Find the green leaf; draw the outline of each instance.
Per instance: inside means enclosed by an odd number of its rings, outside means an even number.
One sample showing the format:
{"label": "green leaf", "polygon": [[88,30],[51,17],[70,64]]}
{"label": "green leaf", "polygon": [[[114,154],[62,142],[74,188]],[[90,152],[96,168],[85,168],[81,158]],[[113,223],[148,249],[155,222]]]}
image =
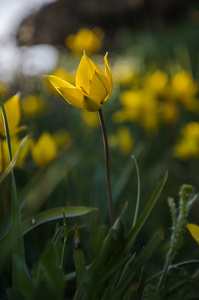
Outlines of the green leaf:
{"label": "green leaf", "polygon": [[[39,263],[37,268],[37,272],[35,280],[35,284],[34,295],[32,299],[63,299],[64,287],[65,286],[64,279],[64,274],[62,269],[60,268],[59,263],[59,258],[57,254],[56,248],[54,243],[50,242],[47,246],[42,255]],[[42,292],[41,287],[43,286],[44,291]],[[40,295],[41,293],[43,294],[42,297]]]}
{"label": "green leaf", "polygon": [[[96,208],[84,207],[79,206],[81,207],[63,207],[50,209],[25,220],[22,225],[23,233],[24,234],[25,234],[34,228],[42,224],[50,221],[59,219],[63,217],[63,211],[64,209],[65,216],[66,218],[73,217],[81,216],[98,210]],[[9,251],[11,248],[11,232],[9,232],[0,242],[0,251],[1,255],[0,258],[0,262],[3,262],[5,256]]]}
{"label": "green leaf", "polygon": [[57,242],[61,235],[63,228],[63,226],[60,226],[57,231],[56,231],[54,236],[51,242],[52,242],[55,246]]}
{"label": "green leaf", "polygon": [[123,299],[122,298],[122,297],[134,278],[137,272],[142,269],[142,268],[146,263],[155,249],[163,238],[163,234],[162,231],[158,230],[154,235],[147,246],[135,260],[133,267],[130,273],[126,273],[124,277],[124,274],[118,283],[118,285],[116,291],[114,295],[114,299],[117,300]]}
{"label": "green leaf", "polygon": [[32,283],[31,277],[25,265],[19,258],[15,258],[13,264],[14,264],[17,271],[17,284],[15,288],[13,289],[12,290],[12,299],[16,299],[15,296],[15,294],[19,294],[21,293],[22,300],[24,296],[24,299],[31,299],[31,295],[34,288],[33,284]]}
{"label": "green leaf", "polygon": [[26,135],[21,142],[19,147],[17,151],[14,155],[14,156],[9,165],[5,170],[0,176],[0,183],[2,182],[15,166],[18,160],[20,155],[26,144],[29,138],[29,135]]}
{"label": "green leaf", "polygon": [[135,211],[133,223],[133,226],[131,227],[134,227],[137,221],[138,209],[139,209],[140,197],[140,180],[139,169],[136,158],[132,155],[133,160],[134,158],[136,168],[137,178],[137,189],[138,189],[137,193],[137,197]]}
{"label": "green leaf", "polygon": [[160,194],[166,182],[168,175],[167,173],[166,173],[149,201],[149,202],[141,215],[138,221],[134,227],[130,232],[127,238],[126,244],[125,246],[126,248],[130,247],[133,243],[137,235],[146,221],[154,206],[157,201]]}
{"label": "green leaf", "polygon": [[86,267],[84,254],[82,248],[82,244],[78,228],[77,229],[77,224],[75,224],[75,230],[73,244],[73,257],[75,266],[76,274],[76,293],[77,291],[81,281],[83,278],[86,272]]}
{"label": "green leaf", "polygon": [[61,267],[63,267],[64,257],[66,245],[67,237],[67,226],[65,214],[63,209],[63,220],[64,236],[63,246],[62,250],[61,263],[60,262]]}
{"label": "green leaf", "polygon": [[[21,218],[20,214],[18,197],[17,192],[14,174],[13,169],[11,170],[12,192],[12,271],[13,287],[17,289],[17,270],[15,262],[14,264],[14,259],[20,259],[25,265],[25,258],[24,245],[22,229]],[[2,99],[0,94],[0,105],[1,103],[3,117],[6,136],[10,158],[10,161],[12,161],[12,155],[10,137],[8,125],[7,118],[4,106]]]}

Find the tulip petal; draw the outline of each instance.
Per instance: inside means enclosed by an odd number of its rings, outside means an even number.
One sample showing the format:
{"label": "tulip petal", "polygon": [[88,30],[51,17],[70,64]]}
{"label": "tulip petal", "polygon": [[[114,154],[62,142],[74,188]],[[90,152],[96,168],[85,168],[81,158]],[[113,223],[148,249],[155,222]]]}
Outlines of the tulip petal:
{"label": "tulip petal", "polygon": [[195,224],[188,224],[187,227],[192,236],[196,241],[199,245],[199,226]]}
{"label": "tulip petal", "polygon": [[57,89],[67,102],[72,105],[78,108],[84,109],[83,108],[83,100],[84,96],[82,92],[78,89],[74,87],[73,88],[61,87],[59,88],[57,88]]}
{"label": "tulip petal", "polygon": [[54,75],[48,75],[44,76],[46,77],[57,91],[62,95],[59,89],[57,89],[61,87],[70,88],[75,88],[74,86],[62,79]]}
{"label": "tulip petal", "polygon": [[112,76],[109,65],[108,64],[107,56],[108,58],[108,51],[104,57],[105,67],[105,74],[109,81],[110,87],[109,91],[106,97],[103,102],[103,103],[110,97],[112,90],[112,84],[113,86],[112,81]]}
{"label": "tulip petal", "polygon": [[89,91],[91,82],[95,72],[102,74],[104,73],[97,67],[95,63],[92,62],[84,52],[84,54],[80,62],[79,66],[77,70],[76,79],[76,86],[77,88],[82,89],[83,88],[86,92],[87,94]]}
{"label": "tulip petal", "polygon": [[83,105],[83,106],[86,111],[93,112],[97,111],[102,108],[103,105],[102,104],[97,102],[86,96],[84,96]]}
{"label": "tulip petal", "polygon": [[92,80],[90,88],[88,97],[90,98],[97,103],[98,103],[102,104],[109,91],[110,87],[109,82],[105,75],[104,74],[100,74],[96,72],[95,73]]}

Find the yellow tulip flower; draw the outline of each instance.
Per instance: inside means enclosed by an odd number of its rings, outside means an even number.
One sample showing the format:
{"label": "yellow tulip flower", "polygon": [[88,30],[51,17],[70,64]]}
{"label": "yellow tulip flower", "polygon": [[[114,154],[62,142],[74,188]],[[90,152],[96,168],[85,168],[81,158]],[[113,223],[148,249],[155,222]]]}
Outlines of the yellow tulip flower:
{"label": "yellow tulip flower", "polygon": [[103,106],[103,105],[109,97],[112,91],[112,77],[108,63],[107,57],[108,53],[104,56],[105,68],[105,73],[103,73],[89,57],[84,53],[77,70],[76,77],[76,87],[72,85],[60,78],[53,75],[46,75],[47,78],[58,92],[62,95],[67,102],[76,107],[92,112],[100,110]]}
{"label": "yellow tulip flower", "polygon": [[83,28],[78,31],[76,35],[72,34],[67,37],[65,42],[67,47],[68,47],[73,53],[82,55],[81,54],[83,50],[90,54],[96,53],[100,48],[104,37],[104,33],[102,29],[98,27],[97,27],[92,30],[86,29],[88,28]]}
{"label": "yellow tulip flower", "polygon": [[31,150],[32,154],[32,157],[37,166],[42,167],[44,167],[50,162],[57,156],[57,146],[55,141],[52,135],[46,132],[40,136],[40,137],[37,142],[32,142]]}
{"label": "yellow tulip flower", "polygon": [[[6,139],[0,139],[0,150],[1,148],[0,155],[0,173],[2,173],[7,168],[10,163],[10,157],[9,153],[8,146]],[[16,163],[16,166],[20,167],[22,165],[26,158],[29,152],[29,142],[27,142],[19,156]],[[17,152],[18,151],[20,146],[21,141],[16,135],[11,137],[11,146],[12,156],[14,156]]]}
{"label": "yellow tulip flower", "polygon": [[[20,100],[20,96],[21,95],[17,94],[16,95],[12,97],[7,101],[5,102],[4,106],[7,118],[10,135],[12,135],[21,130],[18,127],[21,117]],[[3,120],[2,109],[0,106],[0,135],[1,137],[5,137],[4,121]]]}
{"label": "yellow tulip flower", "polygon": [[187,227],[190,233],[197,243],[199,244],[199,226],[195,224],[188,224]]}

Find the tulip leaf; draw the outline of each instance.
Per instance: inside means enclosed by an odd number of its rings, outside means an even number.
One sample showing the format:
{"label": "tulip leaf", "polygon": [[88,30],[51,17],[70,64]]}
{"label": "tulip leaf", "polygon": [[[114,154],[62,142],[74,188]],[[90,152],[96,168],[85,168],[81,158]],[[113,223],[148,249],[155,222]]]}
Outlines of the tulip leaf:
{"label": "tulip leaf", "polygon": [[16,164],[22,151],[24,148],[29,138],[29,135],[26,135],[21,142],[19,148],[13,157],[13,158],[9,165],[5,170],[0,176],[0,183],[4,180],[7,175],[9,174]]}
{"label": "tulip leaf", "polygon": [[127,239],[126,244],[126,248],[130,247],[133,243],[137,235],[141,229],[148,217],[158,199],[159,196],[166,182],[168,176],[167,171],[153,194],[146,207],[142,213],[140,217],[137,222],[133,228],[130,232]]}
{"label": "tulip leaf", "polygon": [[122,299],[122,297],[134,278],[136,274],[140,269],[141,267],[145,265],[149,258],[163,238],[163,234],[161,230],[158,230],[149,242],[149,243],[135,260],[133,267],[131,270],[131,272],[126,274],[124,274],[128,276],[123,276],[118,283],[117,288],[114,295],[114,299],[117,300]]}
{"label": "tulip leaf", "polygon": [[[12,199],[12,266],[13,270],[12,271],[13,287],[16,288],[17,286],[18,279],[17,278],[17,270],[15,262],[15,259],[20,259],[25,265],[25,258],[24,245],[22,229],[21,218],[20,214],[18,197],[17,192],[14,174],[13,169],[11,171]],[[10,138],[9,129],[8,125],[7,118],[4,106],[3,101],[0,94],[0,102],[2,109],[3,118],[5,131],[8,147],[10,159],[11,162],[12,160],[12,155]]]}
{"label": "tulip leaf", "polygon": [[86,272],[86,267],[84,253],[82,249],[82,244],[78,228],[77,229],[77,224],[75,224],[75,230],[73,244],[73,256],[76,273],[76,292],[78,288],[80,284],[80,283],[84,276]]}
{"label": "tulip leaf", "polygon": [[[34,228],[44,223],[62,218],[63,218],[63,210],[66,218],[73,217],[81,216],[97,210],[96,208],[84,207],[80,206],[78,207],[63,207],[50,209],[29,218],[22,223],[22,226],[23,234],[25,234]],[[3,260],[4,256],[8,253],[11,248],[11,232],[9,232],[0,242],[0,250],[1,256],[0,260],[4,261]]]}

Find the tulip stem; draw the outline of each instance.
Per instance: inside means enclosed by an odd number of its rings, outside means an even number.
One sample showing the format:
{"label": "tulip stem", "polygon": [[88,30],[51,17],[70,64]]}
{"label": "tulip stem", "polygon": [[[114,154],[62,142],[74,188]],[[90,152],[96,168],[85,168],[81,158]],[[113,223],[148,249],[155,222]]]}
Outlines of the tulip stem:
{"label": "tulip stem", "polygon": [[110,176],[109,156],[108,140],[107,135],[106,128],[102,111],[102,109],[101,108],[98,112],[100,123],[102,130],[103,139],[105,155],[106,176],[107,186],[108,197],[109,205],[109,209],[111,225],[113,225],[115,220],[114,209],[112,197],[111,183]]}

